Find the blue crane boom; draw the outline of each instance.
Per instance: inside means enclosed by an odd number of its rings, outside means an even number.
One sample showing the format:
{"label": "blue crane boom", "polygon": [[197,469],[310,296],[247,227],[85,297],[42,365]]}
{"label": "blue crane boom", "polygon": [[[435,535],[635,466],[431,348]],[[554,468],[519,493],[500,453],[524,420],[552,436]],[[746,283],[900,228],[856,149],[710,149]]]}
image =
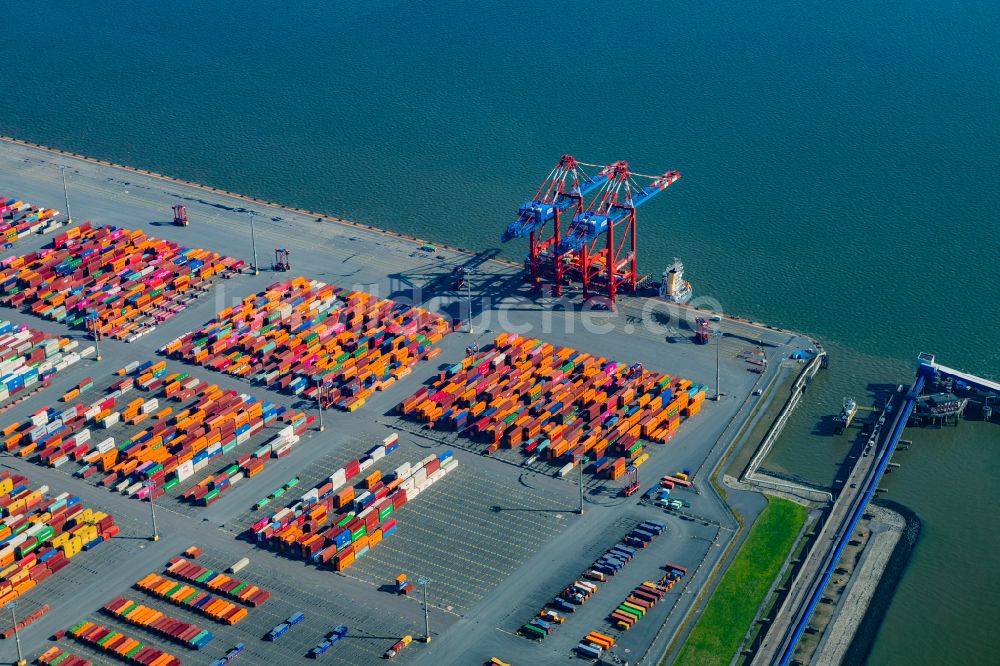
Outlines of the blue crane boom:
{"label": "blue crane boom", "polygon": [[518,211],[518,218],[506,228],[501,237],[501,242],[507,242],[515,238],[523,238],[542,229],[544,225],[555,217],[557,211],[563,211],[571,207],[580,205],[583,197],[603,185],[608,179],[607,168],[593,176],[586,175],[580,168],[580,163],[571,156],[565,154],[540,187],[535,198],[522,204]]}
{"label": "blue crane boom", "polygon": [[574,216],[570,228],[555,250],[557,255],[561,255],[578,250],[597,239],[607,231],[609,227],[625,220],[633,210],[646,202],[680,178],[680,172],[671,171],[653,179],[649,185],[641,188],[633,187],[626,162],[611,166],[616,167],[613,176],[605,179],[601,193],[587,210]]}

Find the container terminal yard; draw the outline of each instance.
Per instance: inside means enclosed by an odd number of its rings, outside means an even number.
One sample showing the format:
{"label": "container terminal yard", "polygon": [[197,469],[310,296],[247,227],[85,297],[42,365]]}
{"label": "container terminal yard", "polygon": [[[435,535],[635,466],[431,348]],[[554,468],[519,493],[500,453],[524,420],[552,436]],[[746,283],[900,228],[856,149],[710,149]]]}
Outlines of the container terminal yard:
{"label": "container terminal yard", "polygon": [[[775,397],[771,388],[823,350],[799,334],[630,294],[641,281],[621,240],[634,242],[636,206],[615,204],[606,183],[634,184],[638,203],[672,185],[680,175],[637,176],[624,163],[577,173],[580,163],[560,161],[569,180],[551,177],[503,234],[504,241],[530,240],[525,266],[105,164],[5,141],[0,144],[0,192],[45,212],[36,234],[12,225],[3,262],[2,319],[81,352],[35,388],[9,393],[0,422],[6,450],[0,472],[113,518],[114,528],[62,570],[14,595],[24,658],[71,653],[94,663],[217,663],[260,664],[313,657],[336,663],[369,663],[388,654],[404,663],[551,663],[571,657],[654,663],[682,640],[745,534],[733,512],[750,525],[767,503],[757,491],[729,488],[724,501],[708,481],[741,433]],[[844,545],[874,492],[925,380],[896,393],[866,455],[840,493],[776,620],[757,651],[755,663],[788,662]],[[119,293],[107,274],[65,248],[121,248],[115,271],[167,277],[162,288]],[[616,307],[581,313],[579,287],[582,281]],[[65,277],[68,299],[33,276],[48,270]],[[672,511],[648,498],[670,476]],[[562,210],[565,236],[541,241],[545,221],[558,223]],[[72,205],[73,225],[53,225],[50,210]],[[166,441],[185,443],[187,455],[156,453]],[[620,226],[606,253],[598,230]],[[556,293],[563,271],[577,282],[560,297]],[[597,203],[585,208],[581,197],[593,189]]]}

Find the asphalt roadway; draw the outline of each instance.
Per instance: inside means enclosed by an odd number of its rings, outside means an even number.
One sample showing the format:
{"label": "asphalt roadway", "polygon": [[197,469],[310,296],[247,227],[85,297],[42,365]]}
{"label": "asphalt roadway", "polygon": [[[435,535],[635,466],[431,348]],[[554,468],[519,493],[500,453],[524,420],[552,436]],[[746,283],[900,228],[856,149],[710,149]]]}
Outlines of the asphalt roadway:
{"label": "asphalt roadway", "polygon": [[[475,333],[459,331],[444,338],[441,354],[353,413],[325,412],[326,432],[315,432],[287,458],[271,462],[262,473],[227,492],[211,507],[195,509],[171,496],[156,503],[160,541],[149,542],[149,506],[72,476],[72,464],[53,470],[13,456],[0,462],[57,491],[73,491],[88,505],[111,512],[122,527],[121,536],[74,560],[71,566],[20,599],[19,616],[46,602],[53,610],[21,633],[26,656],[42,653],[49,635],[95,613],[108,599],[125,594],[144,603],[151,599],[129,586],[190,545],[199,545],[217,567],[248,555],[252,565],[238,575],[273,591],[274,598],[232,629],[172,606],[169,614],[216,631],[218,639],[198,655],[103,615],[101,621],[170,651],[187,663],[208,663],[240,640],[248,645],[240,663],[260,664],[299,659],[338,623],[349,624],[354,639],[323,656],[330,663],[372,663],[398,636],[423,634],[423,615],[418,599],[394,596],[383,589],[399,573],[428,576],[432,643],[410,646],[396,661],[419,663],[478,663],[494,655],[518,665],[563,661],[586,632],[609,629],[602,619],[637,583],[659,577],[664,560],[686,565],[692,574],[620,641],[615,654],[634,663],[653,663],[686,615],[738,527],[706,478],[756,400],[753,388],[766,386],[784,358],[813,343],[795,334],[722,317],[718,350],[723,396],[684,424],[671,444],[647,446],[652,456],[639,472],[643,491],[663,475],[687,468],[694,471],[690,516],[674,516],[619,496],[620,483],[586,478],[585,513],[578,517],[576,478],[554,479],[548,466],[523,468],[516,459],[482,458],[449,434],[425,430],[394,415],[393,406],[435,375],[440,364],[457,362],[472,341],[484,346],[501,330],[511,330],[713,386],[716,379],[716,348],[692,343],[694,311],[640,298],[624,298],[618,312],[583,312],[578,299],[535,300],[523,290],[518,267],[446,248],[427,253],[414,240],[263,205],[173,182],[2,142],[0,146],[0,192],[46,207],[64,208],[59,164],[66,164],[74,220],[142,229],[152,235],[250,260],[253,253],[246,210],[255,210],[255,242],[262,273],[221,281],[199,302],[132,344],[102,340],[103,362],[85,361],[54,377],[52,388],[22,402],[0,417],[1,426],[50,404],[84,377],[109,374],[130,361],[153,359],[162,345],[210,320],[216,311],[293,274],[420,304],[426,309],[464,318],[471,300]],[[267,512],[251,512],[252,503],[299,474],[302,490],[393,431],[400,433],[401,448],[386,461],[386,468],[452,447],[460,467],[399,512],[397,532],[342,574],[315,568],[260,548],[238,537],[248,523]],[[652,516],[665,521],[669,530],[540,645],[511,634],[635,522]],[[280,404],[309,408],[297,398],[206,369],[170,362],[173,368]],[[293,610],[306,611],[307,623],[275,644],[259,637]],[[81,332],[2,307],[0,316],[46,331],[82,339]],[[765,503],[757,493],[729,491],[729,503],[751,523]],[[456,264],[473,267],[470,296],[451,292],[449,275]],[[761,341],[770,364],[761,376],[740,356]],[[275,246],[289,249],[293,271],[285,275],[268,270]],[[171,204],[186,204],[192,226],[171,226]],[[24,254],[50,241],[48,236],[19,240],[10,252]],[[74,643],[72,649],[102,663],[113,663]],[[4,641],[0,654],[12,660],[15,646]],[[215,461],[191,483],[223,465]]]}

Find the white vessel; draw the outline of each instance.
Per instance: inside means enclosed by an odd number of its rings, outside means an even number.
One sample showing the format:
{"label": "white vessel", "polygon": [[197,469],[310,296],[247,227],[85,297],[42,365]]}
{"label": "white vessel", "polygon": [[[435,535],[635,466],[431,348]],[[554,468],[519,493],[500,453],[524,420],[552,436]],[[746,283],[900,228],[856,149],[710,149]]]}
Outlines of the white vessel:
{"label": "white vessel", "polygon": [[661,283],[659,293],[660,298],[671,301],[678,304],[685,304],[692,298],[692,288],[690,282],[683,279],[684,267],[682,263],[679,259],[675,258],[672,264],[665,269],[662,275]]}

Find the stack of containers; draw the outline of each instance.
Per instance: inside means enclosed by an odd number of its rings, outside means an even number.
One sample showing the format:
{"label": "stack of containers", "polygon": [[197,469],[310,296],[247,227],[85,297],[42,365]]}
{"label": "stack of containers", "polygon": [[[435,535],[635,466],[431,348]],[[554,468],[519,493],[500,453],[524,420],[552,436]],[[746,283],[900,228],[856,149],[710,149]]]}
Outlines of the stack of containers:
{"label": "stack of containers", "polygon": [[254,608],[266,602],[270,597],[270,593],[263,589],[219,572],[201,566],[183,558],[178,557],[171,560],[166,571],[170,575],[181,580],[204,587],[209,590]]}
{"label": "stack of containers", "polygon": [[238,605],[198,590],[191,586],[179,583],[173,580],[154,573],[151,573],[136,583],[136,588],[171,603],[203,615],[221,623],[233,625],[245,618],[247,614],[247,609]]}
{"label": "stack of containers", "polygon": [[[227,454],[280,420],[286,424],[275,439],[253,453],[237,460],[238,469],[193,499],[197,502],[216,489],[220,492],[236,481],[257,474],[263,466],[259,458],[268,455],[277,441],[286,453],[315,418],[235,391],[225,391],[184,373],[166,374],[165,362],[138,364],[110,386],[105,396],[97,401],[72,405],[58,411],[52,406],[33,415],[31,419],[3,429],[5,449],[25,457],[35,455],[41,463],[56,467],[71,459],[85,465],[76,473],[84,478],[102,472],[102,484],[141,499],[160,496],[206,467],[210,461]],[[123,423],[148,426],[120,442],[98,431]],[[127,401],[129,392],[138,387],[156,394]],[[170,403],[181,403],[182,407],[176,413]]]}
{"label": "stack of containers", "polygon": [[75,639],[100,651],[106,652],[125,662],[154,666],[179,666],[181,662],[175,657],[161,650],[146,645],[140,641],[92,622],[84,621],[70,628],[68,633]]}
{"label": "stack of containers", "polygon": [[126,622],[142,627],[147,630],[173,640],[191,649],[199,650],[207,645],[214,637],[212,633],[195,625],[178,620],[156,610],[122,597],[117,597],[104,605],[104,610],[110,614]]}
{"label": "stack of containers", "polygon": [[0,477],[0,606],[20,596],[69,564],[70,560],[81,552],[89,550],[108,540],[120,531],[111,516],[101,512],[95,512],[81,505],[78,497],[65,493],[53,498],[46,498],[47,485],[32,490],[26,477],[3,470]]}
{"label": "stack of containers", "polygon": [[418,462],[401,464],[391,475],[375,480],[370,472],[364,484],[372,487],[361,490],[346,484],[350,479],[359,478],[379,459],[396,447],[394,436],[391,444],[377,447],[361,460],[352,462],[334,472],[324,484],[307,492],[300,501],[254,523],[250,528],[257,542],[286,553],[292,557],[304,559],[342,571],[396,530],[395,512],[458,466],[450,450],[438,455],[431,454]]}
{"label": "stack of containers", "polygon": [[641,464],[644,460],[640,437],[663,443],[672,437],[681,421],[681,411],[691,401],[702,401],[705,392],[687,380],[644,370],[640,365],[628,366],[564,347],[559,347],[534,339],[503,333],[498,336],[492,348],[471,355],[440,374],[436,381],[400,403],[398,411],[440,429],[455,430],[472,439],[487,443],[486,451],[491,454],[501,447],[521,446],[525,455],[544,457],[561,466],[563,475],[582,459],[594,460],[593,472],[605,472],[614,479],[622,475],[628,462]]}
{"label": "stack of containers", "polygon": [[244,262],[199,249],[186,248],[170,242],[146,236],[143,232],[107,227],[91,228],[90,222],[58,234],[48,248],[23,256],[0,260],[0,301],[9,306],[28,309],[35,315],[89,330],[88,316],[96,312],[96,327],[102,335],[130,341],[155,329],[157,324],[174,316],[206,289],[214,275],[229,276],[241,270]]}
{"label": "stack of containers", "polygon": [[[269,542],[272,546],[282,550],[294,547],[299,555],[309,556],[312,546],[306,545],[301,548],[296,545],[296,539],[303,535],[312,536],[323,522],[319,520],[338,510],[347,510],[356,505],[355,488],[345,483],[372,468],[377,461],[398,450],[398,435],[393,433],[359,459],[353,460],[331,474],[325,482],[307,492],[295,503],[256,522],[251,528],[257,542]],[[363,492],[356,497],[366,508],[398,486],[390,483]],[[399,469],[411,469],[408,463]]]}
{"label": "stack of containers", "polygon": [[54,374],[76,363],[82,358],[93,354],[95,348],[89,347],[82,352],[78,351],[79,343],[65,338],[56,338],[23,326],[17,326],[3,319],[0,323],[0,401],[46,381]]}
{"label": "stack of containers", "polygon": [[52,209],[38,208],[20,200],[0,195],[0,244],[9,246],[16,241],[33,233],[49,233],[63,224],[59,217],[59,211]]}
{"label": "stack of containers", "polygon": [[36,659],[41,666],[91,666],[92,662],[83,658],[68,652],[58,647],[52,646]]}
{"label": "stack of containers", "polygon": [[351,411],[361,407],[374,391],[383,390],[411,371],[421,358],[427,358],[432,348],[450,329],[443,318],[420,309],[374,297],[366,293],[349,291],[317,281],[298,278],[270,286],[266,291],[246,298],[240,306],[224,310],[206,326],[173,341],[160,350],[164,354],[314,399],[318,396],[325,405]]}

